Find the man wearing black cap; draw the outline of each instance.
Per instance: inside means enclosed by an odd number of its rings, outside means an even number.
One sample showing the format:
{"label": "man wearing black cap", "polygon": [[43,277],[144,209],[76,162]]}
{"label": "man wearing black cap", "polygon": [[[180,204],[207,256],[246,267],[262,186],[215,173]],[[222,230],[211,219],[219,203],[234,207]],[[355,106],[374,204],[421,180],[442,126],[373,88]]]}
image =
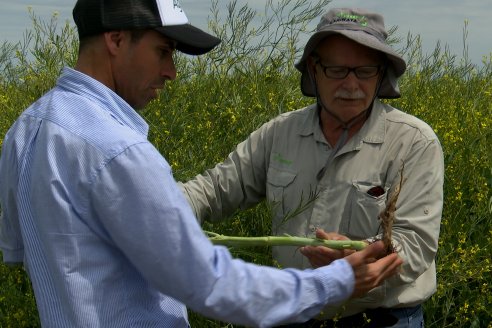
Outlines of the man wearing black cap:
{"label": "man wearing black cap", "polygon": [[[387,327],[398,323],[398,327],[420,327],[424,325],[421,304],[436,291],[435,255],[437,250],[443,199],[443,155],[439,141],[431,128],[420,120],[381,102],[380,98],[396,98],[400,96],[397,80],[406,70],[406,62],[386,42],[387,35],[381,15],[360,9],[339,8],[329,10],[321,19],[316,31],[307,42],[303,55],[296,67],[301,73],[301,89],[303,94],[317,99],[314,105],[278,116],[255,131],[231,153],[224,162],[181,186],[199,219],[220,219],[233,213],[239,208],[249,208],[266,197],[273,210],[273,233],[280,235],[306,236],[330,239],[379,239],[381,235],[379,215],[385,208],[393,191],[399,186],[403,173],[403,182],[394,214],[392,242],[405,263],[399,273],[362,297],[324,309],[316,319],[301,327],[329,327],[334,325],[332,317],[343,317],[338,322],[338,327]],[[319,247],[291,248],[283,246],[273,248],[273,255],[281,266],[301,268],[320,266],[347,255],[348,251],[341,252]]]}
{"label": "man wearing black cap", "polygon": [[0,164],[0,198],[2,213],[0,224],[0,248],[5,262],[23,262],[31,279],[43,327],[189,327],[185,305],[204,315],[249,326],[266,327],[281,323],[306,321],[320,311],[324,305],[343,301],[371,289],[396,272],[402,261],[395,253],[379,260],[383,243],[376,243],[349,257],[313,271],[283,270],[257,266],[232,259],[226,248],[212,245],[201,230],[195,217],[173,178],[169,164],[147,140],[148,126],[135,110],[144,107],[176,73],[172,56],[174,49],[195,55],[205,53],[218,44],[218,39],[188,24],[186,17],[176,0],[78,0],[73,12],[80,36],[80,51],[76,69],[64,68],[55,87],[26,110],[13,125],[4,139]]}

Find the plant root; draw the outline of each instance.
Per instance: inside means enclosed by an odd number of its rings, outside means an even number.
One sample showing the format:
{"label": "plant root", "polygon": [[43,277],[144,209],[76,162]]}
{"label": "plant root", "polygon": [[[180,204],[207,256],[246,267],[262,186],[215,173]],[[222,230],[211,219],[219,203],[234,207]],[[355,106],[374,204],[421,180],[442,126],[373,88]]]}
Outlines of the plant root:
{"label": "plant root", "polygon": [[394,253],[398,251],[394,245],[392,241],[392,229],[395,218],[396,204],[402,187],[406,179],[403,178],[404,164],[403,162],[400,171],[400,182],[396,186],[392,192],[389,198],[385,209],[380,213],[379,218],[380,222],[380,226],[382,233],[380,240],[382,240],[384,245],[386,254]]}

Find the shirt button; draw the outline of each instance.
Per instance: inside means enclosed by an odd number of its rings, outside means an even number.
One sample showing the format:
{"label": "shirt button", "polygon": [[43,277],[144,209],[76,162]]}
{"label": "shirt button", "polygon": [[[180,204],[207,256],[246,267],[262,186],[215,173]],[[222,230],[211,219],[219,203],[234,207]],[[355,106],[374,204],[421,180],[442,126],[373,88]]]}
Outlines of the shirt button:
{"label": "shirt button", "polygon": [[427,215],[429,214],[429,210],[428,209],[424,209],[424,214]]}
{"label": "shirt button", "polygon": [[313,225],[309,225],[309,228],[311,232],[315,232],[317,227]]}

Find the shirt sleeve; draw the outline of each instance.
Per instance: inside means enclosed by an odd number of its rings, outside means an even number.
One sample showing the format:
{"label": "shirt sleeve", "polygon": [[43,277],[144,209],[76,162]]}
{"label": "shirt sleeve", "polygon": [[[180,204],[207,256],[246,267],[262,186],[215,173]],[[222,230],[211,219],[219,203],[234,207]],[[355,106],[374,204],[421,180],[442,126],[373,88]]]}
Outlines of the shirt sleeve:
{"label": "shirt sleeve", "polygon": [[122,251],[132,265],[136,267],[145,279],[163,293],[180,301],[199,313],[221,320],[252,326],[267,327],[289,321],[302,322],[318,314],[326,303],[335,304],[346,300],[352,293],[354,286],[354,277],[350,265],[344,260],[338,260],[329,266],[314,270],[301,271],[294,269],[281,270],[247,263],[233,258],[225,247],[212,245],[202,231],[186,200],[175,182],[168,164],[150,144],[143,143],[131,147],[115,158],[102,169],[93,187],[91,200],[95,212],[105,228],[114,247]]}
{"label": "shirt sleeve", "polygon": [[6,136],[3,147],[4,150],[0,162],[0,185],[5,187],[0,188],[0,200],[1,204],[0,211],[0,249],[2,252],[3,262],[8,263],[19,263],[23,262],[24,256],[24,248],[21,231],[19,223],[18,205],[15,200],[15,191],[5,186],[13,186],[17,184],[9,181],[16,181],[19,177],[16,159],[11,157],[13,152],[6,151],[9,149],[11,140]]}
{"label": "shirt sleeve", "polygon": [[24,256],[24,250],[23,245],[22,238],[18,224],[17,218],[10,215],[4,211],[0,216],[0,249],[2,252],[3,262],[11,264],[18,263],[22,263]]}
{"label": "shirt sleeve", "polygon": [[[428,269],[434,261],[437,250],[443,203],[444,163],[442,149],[439,142],[436,138],[432,140],[423,139],[414,144],[410,152],[406,157],[403,169],[404,182],[399,195],[395,213],[395,220],[392,231],[392,237],[396,247],[404,261],[401,273],[392,278],[387,282],[399,284],[412,282]],[[394,182],[399,183],[400,178],[396,177]]]}
{"label": "shirt sleeve", "polygon": [[254,132],[244,141],[237,145],[236,149],[221,163],[188,181],[179,184],[199,221],[208,220],[218,220],[229,217],[238,209],[246,209],[258,203],[265,197],[266,187],[265,183],[268,151],[268,131],[267,126],[271,123],[266,123],[258,130]]}

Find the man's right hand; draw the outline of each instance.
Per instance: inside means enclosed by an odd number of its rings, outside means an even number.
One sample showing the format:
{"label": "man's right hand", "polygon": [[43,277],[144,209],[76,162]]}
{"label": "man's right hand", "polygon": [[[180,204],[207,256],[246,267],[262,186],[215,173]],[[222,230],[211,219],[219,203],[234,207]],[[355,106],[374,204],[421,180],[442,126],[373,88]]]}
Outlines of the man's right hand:
{"label": "man's right hand", "polygon": [[[355,252],[354,250],[348,249],[337,250],[322,246],[305,246],[300,249],[300,253],[307,257],[312,267],[316,268],[327,265],[335,260],[343,258]],[[349,240],[349,238],[340,234],[332,232],[326,232],[321,229],[316,229],[316,238],[330,240]]]}
{"label": "man's right hand", "polygon": [[394,253],[384,256],[384,246],[382,240],[369,245],[365,248],[346,257],[345,258],[353,268],[355,279],[355,285],[352,297],[358,297],[362,296],[372,289],[380,285],[384,280],[397,273],[403,261],[396,253]]}

